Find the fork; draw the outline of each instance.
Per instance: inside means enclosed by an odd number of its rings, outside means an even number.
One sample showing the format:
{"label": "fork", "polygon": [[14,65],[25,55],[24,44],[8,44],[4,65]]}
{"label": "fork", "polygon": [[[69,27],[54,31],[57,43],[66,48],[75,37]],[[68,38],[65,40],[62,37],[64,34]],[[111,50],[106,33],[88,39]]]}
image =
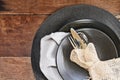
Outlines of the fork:
{"label": "fork", "polygon": [[[81,42],[79,42],[76,40],[70,35],[68,38],[68,39],[73,47],[73,48],[78,49],[79,47],[79,49],[83,47],[80,43]],[[88,43],[88,39],[86,35],[84,33],[80,32],[77,32],[82,36],[80,36],[85,42],[86,45]]]}
{"label": "fork", "polygon": [[80,46],[79,47],[78,42],[75,41],[72,36],[69,36],[68,39],[73,47],[74,49],[78,49]]}

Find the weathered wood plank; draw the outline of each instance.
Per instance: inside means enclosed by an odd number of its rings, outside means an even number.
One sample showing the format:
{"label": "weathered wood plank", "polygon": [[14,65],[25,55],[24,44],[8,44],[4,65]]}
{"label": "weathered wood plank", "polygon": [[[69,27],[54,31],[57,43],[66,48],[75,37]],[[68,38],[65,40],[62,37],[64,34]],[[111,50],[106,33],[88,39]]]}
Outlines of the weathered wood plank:
{"label": "weathered wood plank", "polygon": [[0,14],[5,14],[20,13],[27,13],[42,14],[50,14],[59,9],[66,6],[80,4],[85,4],[94,5],[109,11],[114,14],[119,14],[120,12],[120,0],[18,0],[20,1],[16,0],[1,0],[0,10],[1,12]]}
{"label": "weathered wood plank", "polygon": [[32,41],[36,32],[40,25],[44,20],[47,16],[48,15],[28,15],[30,16],[24,15],[0,15],[0,56],[30,56],[31,51]]}
{"label": "weathered wood plank", "polygon": [[32,69],[31,64],[31,62],[30,57],[0,57],[0,80],[35,80]]}

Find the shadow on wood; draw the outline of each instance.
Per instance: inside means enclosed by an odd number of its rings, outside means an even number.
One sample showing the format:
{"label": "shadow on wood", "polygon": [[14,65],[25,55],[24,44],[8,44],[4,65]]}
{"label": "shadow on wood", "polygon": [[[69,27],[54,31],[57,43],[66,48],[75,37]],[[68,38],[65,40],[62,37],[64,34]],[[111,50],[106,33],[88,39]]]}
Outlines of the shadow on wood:
{"label": "shadow on wood", "polygon": [[0,3],[0,11],[11,11],[9,10],[4,7],[5,5],[4,1],[1,0]]}

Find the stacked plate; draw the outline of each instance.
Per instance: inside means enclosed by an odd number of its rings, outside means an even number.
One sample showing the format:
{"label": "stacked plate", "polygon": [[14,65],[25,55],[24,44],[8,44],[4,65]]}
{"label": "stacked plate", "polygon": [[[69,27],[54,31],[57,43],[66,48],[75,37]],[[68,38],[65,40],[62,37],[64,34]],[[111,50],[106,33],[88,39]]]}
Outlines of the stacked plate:
{"label": "stacked plate", "polygon": [[[46,76],[42,73],[40,67],[39,68],[40,52],[40,42],[41,38],[53,32],[69,32],[71,27],[75,29],[79,32],[79,31],[84,33],[88,38],[89,42],[93,42],[95,45],[98,55],[101,60],[105,60],[114,58],[120,56],[120,24],[119,22],[113,15],[106,11],[102,9],[98,8],[94,6],[86,5],[75,5],[77,6],[72,6],[66,7],[56,12],[49,17],[45,21],[37,32],[33,41],[32,51],[31,56],[32,65],[36,80],[47,80]],[[58,48],[56,59],[57,68],[59,72],[59,73],[64,80],[82,80],[86,79],[86,76],[89,76],[87,71],[82,68],[71,62],[69,58],[70,54],[70,51],[73,49],[70,43],[67,38],[69,35],[62,40]]]}

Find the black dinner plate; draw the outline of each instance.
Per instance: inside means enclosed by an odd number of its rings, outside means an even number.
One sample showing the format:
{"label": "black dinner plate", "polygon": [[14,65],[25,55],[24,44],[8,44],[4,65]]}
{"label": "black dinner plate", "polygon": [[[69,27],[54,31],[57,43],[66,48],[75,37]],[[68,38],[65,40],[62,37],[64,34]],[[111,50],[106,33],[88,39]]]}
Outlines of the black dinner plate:
{"label": "black dinner plate", "polygon": [[[57,54],[56,61],[57,67],[60,74],[63,79],[64,80],[87,80],[89,77],[89,75],[87,71],[71,61],[70,58],[70,54],[73,48],[68,39],[69,35],[67,36],[62,40],[60,45],[59,46]],[[96,48],[97,54],[98,52],[98,57],[102,60],[106,60],[111,59],[117,57],[118,57],[117,50],[117,49],[114,43],[110,37],[101,31],[96,29],[90,28],[84,28],[77,30],[80,31],[87,35],[88,39],[88,41],[94,43],[94,44]]]}
{"label": "black dinner plate", "polygon": [[[120,24],[118,20],[110,13],[100,8],[94,6],[88,5],[76,5],[74,6],[69,6],[59,10],[58,11],[54,13],[45,20],[40,27],[36,33],[33,41],[31,52],[31,61],[33,70],[36,80],[47,80],[47,79],[41,71],[40,66],[39,68],[40,52],[40,44],[41,38],[53,32],[56,32],[60,30],[62,28],[62,29],[63,31],[66,30],[64,31],[68,30],[67,31],[70,29],[66,27],[64,30],[62,27],[67,24],[74,21],[82,19],[91,19],[93,20],[101,23],[104,24],[109,27],[110,31],[111,29],[112,31],[115,35],[115,38],[114,35],[112,35],[115,40],[113,41],[117,44],[119,45],[116,47],[120,49],[119,47],[120,47],[119,43],[120,37]],[[105,29],[104,31],[107,31],[105,26],[104,30]],[[99,26],[99,29],[102,29],[102,27],[100,28]],[[118,51],[118,55],[120,55],[119,53]],[[78,27],[74,28],[77,29],[77,28]],[[109,35],[109,30],[108,33]],[[117,36],[117,40],[116,38]]]}

